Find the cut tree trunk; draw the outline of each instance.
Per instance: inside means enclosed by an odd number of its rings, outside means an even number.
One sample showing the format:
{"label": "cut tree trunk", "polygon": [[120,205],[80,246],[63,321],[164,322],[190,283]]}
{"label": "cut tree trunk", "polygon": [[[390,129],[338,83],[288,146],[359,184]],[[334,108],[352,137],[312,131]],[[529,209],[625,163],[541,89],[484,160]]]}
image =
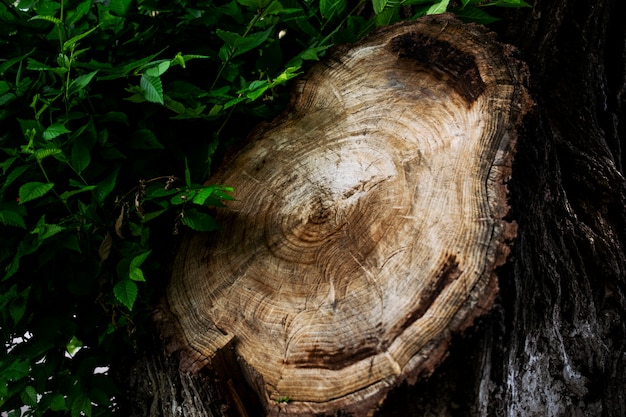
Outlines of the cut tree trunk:
{"label": "cut tree trunk", "polygon": [[[511,216],[519,225],[510,261],[498,270],[500,291],[492,311],[462,335],[452,336],[444,362],[428,377],[411,386],[404,384],[390,393],[376,416],[626,416],[626,194],[624,186],[622,141],[626,135],[626,33],[620,0],[542,0],[529,9],[511,11],[496,28],[502,40],[516,46],[530,70],[530,90],[536,105],[525,121],[519,138],[510,187]],[[178,355],[164,359],[158,345],[134,367],[135,383],[131,385],[132,416],[236,416],[239,404],[228,404],[229,391],[245,393],[243,378],[223,380],[216,373],[188,373],[178,369]],[[226,361],[236,359],[233,350],[227,350]],[[160,311],[162,324],[173,318]],[[180,339],[169,339],[170,344],[180,343]]]}
{"label": "cut tree trunk", "polygon": [[[252,388],[268,415],[300,416],[342,412],[364,415],[373,410],[393,387],[430,375],[447,353],[451,337],[490,309],[497,291],[496,267],[504,264],[516,226],[505,220],[509,208],[505,183],[509,178],[517,127],[531,103],[522,85],[522,65],[510,56],[511,52],[481,26],[463,24],[446,14],[388,27],[349,47],[336,49],[327,60],[313,68],[297,85],[292,103],[283,116],[256,131],[248,146],[209,181],[235,187],[237,200],[215,214],[222,231],[191,234],[183,239],[167,290],[167,310],[174,315],[163,332],[176,341],[182,368],[192,372],[212,371],[225,383],[240,379]],[[231,406],[248,403],[239,394],[230,400]]]}

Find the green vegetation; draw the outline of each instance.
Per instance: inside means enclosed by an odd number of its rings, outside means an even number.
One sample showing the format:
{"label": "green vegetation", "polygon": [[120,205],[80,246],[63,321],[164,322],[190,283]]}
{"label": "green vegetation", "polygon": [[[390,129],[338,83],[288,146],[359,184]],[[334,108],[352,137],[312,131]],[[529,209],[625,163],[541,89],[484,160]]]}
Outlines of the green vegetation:
{"label": "green vegetation", "polygon": [[1,0],[0,5],[0,257],[0,332],[5,349],[0,354],[0,411],[8,416],[35,415],[105,416],[117,413],[119,391],[106,369],[135,348],[147,326],[151,306],[166,275],[173,237],[184,227],[207,232],[218,227],[209,209],[237,196],[227,185],[204,185],[216,160],[241,141],[256,123],[275,116],[287,103],[287,82],[300,74],[308,61],[317,61],[331,45],[356,40],[378,26],[450,9],[462,17],[484,23],[493,21],[485,6],[524,6],[521,0],[474,1],[415,0],[212,0],[159,2],[155,0]]}

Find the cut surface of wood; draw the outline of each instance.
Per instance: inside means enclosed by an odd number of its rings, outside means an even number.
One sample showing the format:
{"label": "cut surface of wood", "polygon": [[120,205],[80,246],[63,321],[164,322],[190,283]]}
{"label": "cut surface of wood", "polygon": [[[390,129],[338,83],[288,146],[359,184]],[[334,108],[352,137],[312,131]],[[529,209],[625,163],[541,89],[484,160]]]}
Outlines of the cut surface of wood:
{"label": "cut surface of wood", "polygon": [[312,68],[297,84],[290,107],[281,117],[255,131],[249,144],[209,181],[234,186],[236,199],[215,215],[222,229],[212,234],[189,233],[180,245],[166,299],[180,332],[175,343],[181,355],[181,364],[191,370],[218,369],[224,351],[235,357],[241,374],[270,415],[310,415],[342,411],[365,416],[395,386],[430,374],[445,356],[452,334],[470,326],[475,318],[491,308],[498,288],[494,270],[505,261],[509,242],[515,235],[515,226],[505,220],[508,210],[506,191],[518,123],[531,103],[522,86],[521,64],[481,26],[463,24],[444,14],[381,29],[357,44],[336,48],[330,57]]}

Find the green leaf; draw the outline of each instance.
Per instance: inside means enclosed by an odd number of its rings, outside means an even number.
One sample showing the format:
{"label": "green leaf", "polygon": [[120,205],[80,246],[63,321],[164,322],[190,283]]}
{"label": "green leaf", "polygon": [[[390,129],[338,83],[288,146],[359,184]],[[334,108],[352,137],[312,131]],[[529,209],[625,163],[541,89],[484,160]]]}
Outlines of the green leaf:
{"label": "green leaf", "polygon": [[531,7],[531,5],[526,2],[522,0],[499,0],[483,4],[479,4],[480,7],[494,6],[503,7],[516,8],[527,7]]}
{"label": "green leaf", "polygon": [[18,294],[11,302],[9,306],[9,311],[10,315],[15,325],[21,320],[25,313],[26,309],[27,301],[30,291],[30,286],[23,291]]}
{"label": "green leaf", "polygon": [[191,178],[191,175],[187,159],[185,156],[185,173],[184,171],[185,177],[185,182],[188,188],[192,186]]}
{"label": "green leaf", "polygon": [[92,406],[91,401],[84,393],[79,393],[76,397],[72,403],[71,412],[71,417],[80,417],[82,412],[86,417],[91,417],[92,413]]}
{"label": "green leaf", "polygon": [[202,232],[206,232],[218,230],[220,228],[217,222],[214,217],[207,213],[194,209],[185,210],[181,219],[182,223],[193,230]]}
{"label": "green leaf", "polygon": [[31,182],[21,186],[18,193],[20,201],[19,203],[23,204],[27,202],[41,197],[50,191],[54,187],[54,183]]}
{"label": "green leaf", "polygon": [[340,16],[345,12],[347,8],[347,4],[346,0],[320,0],[320,12],[325,20],[330,20],[336,16]]}
{"label": "green leaf", "polygon": [[0,65],[0,75],[4,75],[7,70],[17,63],[21,62],[24,59],[33,53],[36,49],[37,48],[33,48],[31,51],[23,55],[14,58],[8,59]]}
{"label": "green leaf", "polygon": [[428,8],[426,13],[427,15],[438,14],[446,13],[449,2],[449,0],[441,0],[441,1],[435,4],[434,4],[429,8]]}
{"label": "green leaf", "polygon": [[35,389],[32,385],[27,385],[22,391],[20,395],[20,397],[25,405],[32,407],[35,407],[37,404],[37,393]]}
{"label": "green leaf", "polygon": [[114,294],[117,300],[120,302],[131,311],[136,300],[138,292],[138,288],[136,284],[130,279],[123,279],[117,283],[114,288]]}
{"label": "green leaf", "polygon": [[161,76],[164,73],[169,69],[171,63],[167,60],[165,60],[156,65],[148,69],[147,69],[145,73],[150,76],[157,77]]}
{"label": "green leaf", "polygon": [[63,134],[70,133],[72,132],[64,126],[64,124],[59,123],[55,123],[51,125],[43,132],[43,138],[48,141],[49,141]]}
{"label": "green leaf", "polygon": [[111,0],[109,6],[110,11],[115,15],[122,17],[126,16],[129,10],[133,0]]}
{"label": "green leaf", "polygon": [[65,26],[72,26],[76,24],[81,18],[89,13],[93,0],[84,0],[77,5],[73,7],[68,9],[65,20]]}
{"label": "green leaf", "polygon": [[30,360],[27,358],[19,358],[14,361],[8,366],[2,370],[2,376],[10,381],[17,381],[25,377],[29,374],[30,366]]}
{"label": "green leaf", "polygon": [[27,64],[26,69],[31,70],[37,71],[41,71],[52,70],[53,68],[34,59],[30,58],[27,59]]}
{"label": "green leaf", "polygon": [[78,77],[72,81],[69,87],[69,95],[74,94],[86,87],[90,83],[93,78],[99,71],[94,71],[87,74],[82,75]]}
{"label": "green leaf", "polygon": [[82,141],[76,141],[72,147],[71,152],[71,163],[73,168],[80,174],[87,168],[90,163],[91,159],[90,150],[88,146]]}
{"label": "green leaf", "polygon": [[20,227],[18,228],[27,229],[24,221],[22,215],[14,211],[2,210],[0,213],[0,223],[9,226]]}
{"label": "green leaf", "polygon": [[81,348],[83,347],[83,342],[80,340],[74,335],[68,343],[67,342],[66,349],[67,353],[72,356]]}
{"label": "green leaf", "polygon": [[85,186],[77,190],[67,191],[63,192],[60,196],[61,200],[65,203],[67,202],[69,198],[77,194],[78,194],[90,191],[96,188],[97,187],[92,185],[90,186]]}
{"label": "green leaf", "polygon": [[44,159],[50,156],[61,155],[63,154],[62,150],[58,148],[42,148],[35,151],[34,155],[38,163],[39,162],[40,162]]}
{"label": "green leaf", "polygon": [[31,234],[38,234],[38,241],[41,242],[63,231],[65,228],[57,224],[47,224],[45,220],[45,214],[39,220],[35,228],[31,232]]}
{"label": "green leaf", "polygon": [[96,188],[94,190],[94,195],[97,202],[102,203],[114,188],[116,183],[117,178],[120,168],[118,167],[107,176],[104,180],[97,184]]}
{"label": "green leaf", "polygon": [[482,10],[476,7],[471,6],[453,10],[454,14],[459,18],[463,20],[481,24],[487,24],[492,23],[499,20],[498,18],[494,17]]}
{"label": "green leaf", "polygon": [[140,81],[140,85],[144,98],[150,102],[161,104],[164,104],[162,83],[160,77],[152,76],[147,74],[143,74]]}
{"label": "green leaf", "polygon": [[136,281],[145,281],[143,273],[140,267],[150,254],[151,250],[136,256],[131,260],[129,268],[129,276],[131,280]]}
{"label": "green leaf", "polygon": [[372,0],[373,9],[376,14],[378,14],[384,10],[388,2],[388,0]]}
{"label": "green leaf", "polygon": [[48,16],[36,15],[29,19],[29,21],[36,20],[46,20],[51,22],[55,24],[56,25],[62,25],[63,23],[61,19],[52,16]]}
{"label": "green leaf", "polygon": [[237,0],[238,3],[244,6],[249,7],[255,9],[263,9],[269,5],[272,1],[273,0]]}
{"label": "green leaf", "polygon": [[51,401],[50,405],[50,409],[53,411],[63,411],[67,410],[66,400],[65,399],[63,395],[57,393],[53,395]]}
{"label": "green leaf", "polygon": [[0,191],[4,191],[8,187],[23,174],[30,168],[30,165],[21,165],[12,170],[7,176],[4,184],[1,190]]}
{"label": "green leaf", "polygon": [[155,134],[151,130],[147,129],[140,129],[131,134],[131,139],[128,144],[130,148],[135,149],[164,149],[164,147],[158,140]]}
{"label": "green leaf", "polygon": [[[233,198],[227,193],[235,191],[232,187],[216,186],[206,186],[196,192],[192,199],[192,203],[199,205],[203,205],[211,198],[221,200],[225,199],[232,200]],[[226,198],[223,197],[226,196]]]}
{"label": "green leaf", "polygon": [[74,49],[78,41],[79,41],[92,33],[97,29],[99,28],[99,24],[91,29],[83,33],[73,37],[65,42],[64,41],[63,47],[63,51],[66,52]]}
{"label": "green leaf", "polygon": [[262,32],[257,32],[244,37],[236,33],[226,31],[219,29],[215,33],[225,42],[228,47],[228,53],[220,51],[220,58],[225,61],[227,58],[229,53],[234,57],[249,51],[255,48],[265,42],[273,29],[273,26]]}

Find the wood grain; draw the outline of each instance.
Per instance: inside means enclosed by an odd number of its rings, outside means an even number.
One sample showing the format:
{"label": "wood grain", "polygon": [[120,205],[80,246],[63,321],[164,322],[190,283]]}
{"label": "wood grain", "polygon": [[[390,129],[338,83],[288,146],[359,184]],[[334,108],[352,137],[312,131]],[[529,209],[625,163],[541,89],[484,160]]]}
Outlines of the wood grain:
{"label": "wood grain", "polygon": [[482,27],[463,24],[445,15],[384,28],[355,45],[336,48],[329,58],[312,68],[297,84],[290,107],[280,118],[256,130],[249,145],[210,180],[235,187],[237,200],[216,214],[223,230],[209,234],[189,234],[181,244],[166,298],[181,331],[176,344],[183,366],[193,370],[217,368],[217,359],[225,348],[234,351],[243,377],[256,393],[269,415],[293,416],[342,411],[363,415],[376,406],[394,386],[428,375],[444,357],[452,334],[463,330],[491,307],[498,290],[495,269],[504,262],[516,227],[507,221],[506,189],[519,121],[531,103],[521,85],[520,64]]}

